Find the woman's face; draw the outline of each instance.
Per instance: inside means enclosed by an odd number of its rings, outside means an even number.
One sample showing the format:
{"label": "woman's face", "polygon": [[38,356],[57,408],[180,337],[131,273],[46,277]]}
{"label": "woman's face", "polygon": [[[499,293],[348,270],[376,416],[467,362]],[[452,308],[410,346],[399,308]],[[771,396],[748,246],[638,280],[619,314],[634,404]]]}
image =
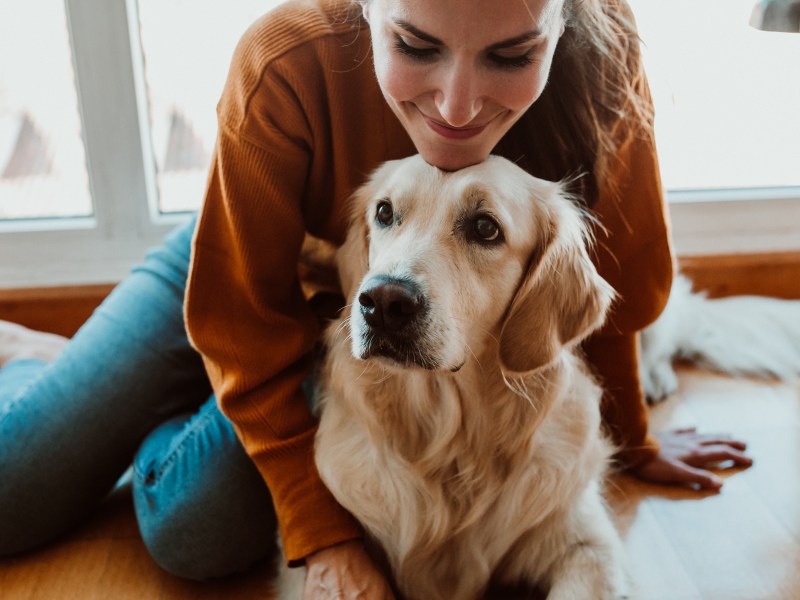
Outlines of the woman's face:
{"label": "woman's face", "polygon": [[546,83],[557,41],[563,31],[562,0],[366,0],[363,9],[371,30],[376,76],[386,100],[409,134],[417,149],[427,162],[446,170],[455,170],[483,161],[503,136],[541,94]]}

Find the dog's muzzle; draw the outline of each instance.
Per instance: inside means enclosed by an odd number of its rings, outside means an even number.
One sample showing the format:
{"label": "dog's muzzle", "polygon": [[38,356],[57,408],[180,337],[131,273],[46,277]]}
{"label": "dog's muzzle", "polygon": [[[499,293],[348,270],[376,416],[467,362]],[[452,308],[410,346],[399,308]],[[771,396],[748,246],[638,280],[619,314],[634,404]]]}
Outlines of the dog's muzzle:
{"label": "dog's muzzle", "polygon": [[416,364],[425,368],[435,368],[434,362],[428,358],[427,353],[419,345],[424,322],[428,311],[428,306],[424,295],[416,284],[409,280],[385,276],[374,276],[363,284],[357,298],[361,314],[367,326],[363,340],[363,358],[374,356],[381,356],[389,358],[403,365]]}

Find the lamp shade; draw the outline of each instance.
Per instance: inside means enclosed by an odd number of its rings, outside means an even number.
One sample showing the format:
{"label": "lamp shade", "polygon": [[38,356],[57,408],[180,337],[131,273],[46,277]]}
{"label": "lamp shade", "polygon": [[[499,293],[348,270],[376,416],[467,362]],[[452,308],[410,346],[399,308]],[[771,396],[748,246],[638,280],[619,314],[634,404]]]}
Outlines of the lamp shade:
{"label": "lamp shade", "polygon": [[800,0],[760,0],[754,7],[749,24],[754,28],[766,31],[789,32],[800,33]]}

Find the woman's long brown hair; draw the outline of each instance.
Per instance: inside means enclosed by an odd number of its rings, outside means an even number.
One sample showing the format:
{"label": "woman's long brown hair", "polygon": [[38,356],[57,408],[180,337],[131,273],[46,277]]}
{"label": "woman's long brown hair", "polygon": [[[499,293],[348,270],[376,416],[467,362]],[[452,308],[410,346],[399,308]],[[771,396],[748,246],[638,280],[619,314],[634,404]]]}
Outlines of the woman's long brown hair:
{"label": "woman's long brown hair", "polygon": [[565,0],[566,29],[557,46],[548,83],[542,95],[499,144],[495,151],[515,162],[535,176],[551,180],[572,180],[575,187],[572,191],[590,207],[597,201],[600,185],[611,169],[619,146],[631,135],[650,135],[652,131],[652,106],[641,63],[640,43],[633,14],[625,0]]}

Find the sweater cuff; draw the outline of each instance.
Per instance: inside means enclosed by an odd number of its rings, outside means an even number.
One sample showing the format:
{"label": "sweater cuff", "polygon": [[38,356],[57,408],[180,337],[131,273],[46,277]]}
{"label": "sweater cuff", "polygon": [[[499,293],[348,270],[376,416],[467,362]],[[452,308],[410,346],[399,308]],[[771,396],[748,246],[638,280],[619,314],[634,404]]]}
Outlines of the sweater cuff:
{"label": "sweater cuff", "polygon": [[636,333],[615,335],[595,335],[584,342],[584,353],[604,389],[601,409],[604,425],[618,450],[615,458],[621,468],[633,468],[652,460],[659,452],[658,440],[648,432],[648,413],[638,375],[638,337]]}
{"label": "sweater cuff", "polygon": [[660,449],[660,445],[658,439],[651,434],[647,434],[642,444],[636,447],[624,447],[618,450],[615,456],[615,460],[620,469],[627,470],[634,469],[656,458]]}
{"label": "sweater cuff", "polygon": [[[301,435],[292,453],[284,453],[279,457],[259,460],[258,452],[254,455],[254,459],[268,486],[273,499],[285,558],[289,566],[297,566],[303,563],[307,555],[342,542],[364,537],[363,530],[353,516],[338,503],[321,480],[313,458],[313,441],[316,432],[315,428]],[[291,477],[274,477],[275,473],[295,474]]]}

